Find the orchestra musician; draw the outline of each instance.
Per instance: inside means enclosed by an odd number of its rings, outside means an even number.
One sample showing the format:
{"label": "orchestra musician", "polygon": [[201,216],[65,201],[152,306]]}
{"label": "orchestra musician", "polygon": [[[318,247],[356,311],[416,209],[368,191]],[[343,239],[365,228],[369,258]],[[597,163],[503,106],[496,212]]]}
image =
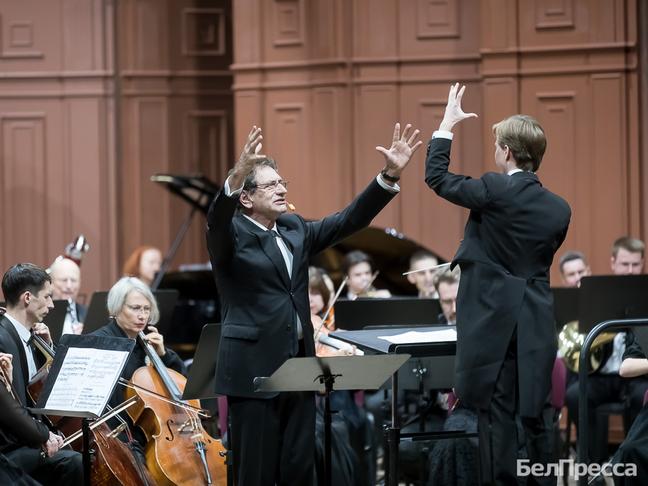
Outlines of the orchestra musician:
{"label": "orchestra musician", "polygon": [[[95,331],[92,335],[135,339],[140,331],[147,332],[145,338],[161,358],[165,366],[186,375],[186,369],[181,359],[175,352],[164,345],[164,338],[153,325],[159,320],[159,310],[156,300],[149,287],[142,281],[134,277],[123,277],[114,284],[108,293],[107,302],[108,311],[111,318],[107,324]],[[129,431],[133,439],[129,444],[142,464],[146,464],[144,450],[146,443],[146,437],[139,427],[134,427],[131,418],[125,413],[119,414],[129,425]],[[146,365],[146,354],[138,340],[123,369],[121,377],[129,381],[134,373],[138,368]],[[125,401],[124,392],[124,387],[118,385],[108,403],[113,408]],[[118,421],[111,421],[111,429],[119,425]],[[119,437],[126,442],[127,434],[123,434]]]}
{"label": "orchestra musician", "polygon": [[343,271],[347,278],[347,300],[354,300],[359,297],[382,298],[388,298],[392,296],[389,290],[383,289],[378,290],[373,285],[373,281],[375,277],[373,259],[366,253],[359,250],[354,250],[345,255],[342,267]]}
{"label": "orchestra musician", "polygon": [[[457,344],[455,389],[460,400],[478,410],[480,465],[483,484],[517,484],[517,465],[518,451],[517,420],[519,416],[525,432],[527,450],[531,464],[552,462],[551,445],[553,413],[549,400],[552,373],[557,347],[549,279],[549,270],[555,253],[565,239],[572,211],[566,201],[544,188],[536,175],[546,148],[545,134],[538,122],[527,115],[514,115],[494,125],[495,145],[494,159],[500,173],[489,172],[477,179],[448,172],[454,125],[477,114],[463,112],[461,102],[465,87],[451,86],[443,119],[428,146],[425,182],[442,198],[471,210],[462,241],[453,261],[462,268],[457,305]],[[529,477],[529,482],[556,482],[555,477]]]}
{"label": "orchestra musician", "polygon": [[396,124],[390,149],[376,147],[385,156],[385,168],[344,210],[319,220],[309,222],[296,214],[287,213],[287,182],[279,175],[276,162],[260,153],[262,139],[261,128],[253,127],[249,134],[240,158],[211,205],[208,214],[207,241],[215,280],[220,294],[223,324],[216,376],[216,392],[228,396],[235,481],[239,486],[290,485],[312,485],[314,475],[315,402],[313,393],[254,393],[253,381],[256,376],[269,376],[288,358],[296,356],[313,356],[315,351],[308,299],[308,258],[367,226],[400,190],[396,183],[420,142],[416,141],[419,132],[407,125],[401,134],[400,125]]}
{"label": "orchestra musician", "polygon": [[[30,341],[32,332],[37,334],[50,344],[51,339],[46,325],[41,322],[53,306],[51,277],[43,269],[30,263],[20,263],[9,268],[2,277],[2,289],[6,303],[6,312],[0,318],[0,352],[13,356],[10,380],[16,400],[3,405],[0,439],[0,450],[12,462],[43,484],[81,485],[83,481],[83,470],[81,454],[71,450],[58,450],[63,441],[59,435],[51,432],[27,412],[23,407],[35,405],[27,393],[27,386],[31,377],[36,374],[38,361],[34,356]],[[41,446],[45,454],[46,458],[41,456]]]}
{"label": "orchestra musician", "polygon": [[125,261],[122,272],[124,276],[136,277],[150,287],[154,280],[157,272],[160,270],[163,259],[161,251],[156,247],[148,245],[143,245],[136,248]]}
{"label": "orchestra musician", "polygon": [[[648,377],[636,377],[632,379],[623,379],[619,374],[620,369],[626,347],[626,336],[624,332],[620,332],[615,335],[611,344],[605,345],[605,353],[607,357],[600,368],[589,375],[588,379],[587,398],[589,429],[593,431],[596,426],[596,407],[605,403],[616,402],[624,402],[629,426],[642,408],[644,395],[648,387]],[[637,275],[643,273],[645,245],[643,241],[632,237],[624,236],[614,241],[611,251],[610,266],[613,275]],[[572,380],[566,390],[565,401],[568,408],[570,417],[578,425],[579,381],[577,375]],[[588,458],[594,462],[600,462],[607,459],[607,444],[596,444],[596,434],[590,433],[588,437]]]}
{"label": "orchestra musician", "polygon": [[442,311],[438,316],[438,320],[440,324],[456,325],[456,310],[457,298],[459,286],[460,272],[457,267],[453,270],[447,270],[437,275],[435,279],[435,287],[439,297],[439,301]]}
{"label": "orchestra musician", "polygon": [[580,287],[580,282],[582,277],[591,275],[591,270],[583,253],[578,251],[566,251],[561,257],[559,261],[559,268],[563,284],[567,287]]}
{"label": "orchestra musician", "polygon": [[418,250],[410,256],[409,265],[409,269],[407,277],[409,282],[416,286],[418,293],[418,297],[423,298],[439,298],[435,286],[435,278],[437,273],[434,267],[438,265],[438,259],[431,253],[425,250]]}
{"label": "orchestra musician", "polygon": [[81,274],[79,265],[69,258],[60,256],[53,262],[48,271],[52,279],[53,295],[53,300],[68,300],[68,307],[64,323],[62,334],[72,333],[77,334],[81,334],[87,309],[84,305],[78,303],[77,300],[81,283]]}

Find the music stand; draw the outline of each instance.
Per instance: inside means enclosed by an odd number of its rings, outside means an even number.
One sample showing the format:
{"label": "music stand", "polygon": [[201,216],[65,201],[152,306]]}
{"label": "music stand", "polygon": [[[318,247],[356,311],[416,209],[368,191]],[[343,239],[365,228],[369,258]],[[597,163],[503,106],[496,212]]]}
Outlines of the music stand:
{"label": "music stand", "polygon": [[58,342],[59,338],[63,335],[63,330],[68,308],[70,304],[68,300],[63,299],[61,300],[53,300],[54,308],[48,312],[43,321],[48,327],[50,331],[50,335],[55,342]]}
{"label": "music stand", "polygon": [[339,300],[335,305],[335,320],[337,329],[358,330],[370,325],[396,325],[433,324],[438,324],[438,317],[441,311],[438,299],[410,297],[411,298],[388,298],[384,299],[362,298],[354,300]]}
{"label": "music stand", "polygon": [[[106,324],[110,318],[107,308],[108,291],[93,292],[90,302],[83,329],[83,334],[90,334]],[[179,294],[178,290],[172,289],[155,290],[153,293],[156,299],[160,313],[160,319],[156,326],[161,335],[165,335],[169,329],[172,319],[174,310]]]}
{"label": "music stand", "polygon": [[[444,325],[427,327],[398,327],[370,329],[360,331],[334,332],[330,336],[355,345],[365,351],[384,354],[399,353],[407,353],[412,356],[418,357],[433,356],[444,360],[456,354],[456,327]],[[414,440],[465,437],[473,437],[477,434],[468,433],[464,431],[451,431],[404,433],[400,433],[400,420],[397,401],[399,384],[398,379],[398,373],[393,373],[392,378],[392,424],[387,433],[387,440],[389,452],[389,461],[386,468],[388,475],[387,485],[394,486],[398,485],[398,448],[401,438],[410,438]],[[454,379],[454,370],[444,370],[440,375],[442,388],[452,388]],[[393,342],[387,339],[395,339],[398,334],[404,335],[399,342]]]}
{"label": "music stand", "polygon": [[551,289],[554,301],[554,314],[556,322],[556,327],[559,332],[568,322],[579,320],[579,306],[578,297],[580,292],[580,288],[570,287],[559,287]]}
{"label": "music stand", "polygon": [[334,390],[377,389],[409,359],[409,355],[403,354],[394,354],[379,356],[361,356],[321,358],[317,357],[303,358],[292,358],[283,363],[270,377],[255,377],[254,382],[255,392],[285,392],[308,391],[324,393],[325,405],[324,417],[325,435],[324,445],[325,455],[325,485],[331,486],[332,477],[331,470],[331,424],[330,393]]}
{"label": "music stand", "polygon": [[582,278],[578,300],[579,318],[579,333],[587,334],[597,323],[608,320],[635,318],[648,318],[648,310],[648,275],[610,275],[608,276],[590,276]]}
{"label": "music stand", "polygon": [[190,368],[182,398],[184,400],[213,398],[217,396],[215,389],[215,373],[217,361],[217,350],[220,342],[221,328],[221,324],[206,324],[202,330],[192,364]]}
{"label": "music stand", "polygon": [[84,336],[67,334],[62,336],[47,378],[35,407],[29,410],[36,414],[76,417],[82,418],[83,452],[84,483],[89,486],[91,481],[90,434],[90,420],[99,418],[112,395],[127,359],[135,344],[134,340],[116,337],[94,336]]}

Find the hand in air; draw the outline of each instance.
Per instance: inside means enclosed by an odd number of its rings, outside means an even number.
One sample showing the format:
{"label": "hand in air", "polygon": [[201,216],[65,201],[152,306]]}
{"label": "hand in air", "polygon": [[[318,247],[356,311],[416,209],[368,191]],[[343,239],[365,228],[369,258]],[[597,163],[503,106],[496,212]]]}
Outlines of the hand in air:
{"label": "hand in air", "polygon": [[478,115],[474,113],[465,113],[461,106],[462,98],[465,91],[465,85],[460,88],[458,82],[451,86],[449,93],[447,105],[445,110],[444,117],[439,128],[441,130],[451,131],[454,125],[467,118],[477,117]]}
{"label": "hand in air", "polygon": [[422,141],[416,141],[420,132],[417,128],[410,136],[410,131],[412,127],[411,123],[406,125],[402,133],[400,131],[400,123],[396,123],[394,129],[392,143],[389,149],[378,145],[375,149],[383,154],[386,162],[385,171],[390,177],[400,177],[400,174],[406,166],[414,153],[422,143]]}

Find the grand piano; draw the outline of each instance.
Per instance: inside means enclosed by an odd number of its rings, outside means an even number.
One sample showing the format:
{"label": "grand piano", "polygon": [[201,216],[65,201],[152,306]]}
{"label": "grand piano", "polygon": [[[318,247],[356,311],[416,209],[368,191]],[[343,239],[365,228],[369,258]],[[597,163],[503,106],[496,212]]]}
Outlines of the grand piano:
{"label": "grand piano", "polygon": [[[152,285],[153,289],[177,289],[180,293],[170,329],[165,338],[166,342],[185,357],[192,356],[204,323],[220,322],[218,292],[209,265],[179,265],[180,271],[167,271],[195,213],[199,212],[206,216],[210,203],[220,189],[219,185],[202,176],[185,176],[165,174],[159,174],[151,177],[152,181],[162,184],[171,192],[190,204],[191,210],[163,261],[161,269]],[[386,288],[394,295],[403,296],[416,295],[416,289],[401,274],[408,269],[410,256],[420,249],[435,253],[391,228],[368,227],[314,257],[311,264],[326,269],[337,287],[343,279],[342,262],[345,254],[353,250],[361,250],[371,255],[380,273],[375,281],[376,288]]]}

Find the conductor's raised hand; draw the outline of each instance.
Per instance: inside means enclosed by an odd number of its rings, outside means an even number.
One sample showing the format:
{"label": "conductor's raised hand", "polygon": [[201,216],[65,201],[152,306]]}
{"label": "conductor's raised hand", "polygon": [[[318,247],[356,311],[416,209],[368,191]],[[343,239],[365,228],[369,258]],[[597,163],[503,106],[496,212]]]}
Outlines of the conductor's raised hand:
{"label": "conductor's raised hand", "polygon": [[451,131],[454,126],[461,121],[468,118],[477,117],[478,115],[474,113],[465,113],[462,108],[461,104],[463,95],[465,91],[465,85],[460,87],[459,83],[456,83],[450,87],[447,105],[445,110],[444,117],[439,127],[440,130]]}
{"label": "conductor's raised hand", "polygon": [[408,164],[412,156],[422,143],[422,141],[417,141],[420,131],[417,129],[412,132],[412,124],[407,124],[402,132],[400,130],[400,123],[396,123],[394,129],[392,143],[389,149],[378,145],[375,149],[384,155],[386,163],[383,173],[392,178],[399,178],[402,171]]}
{"label": "conductor's raised hand", "polygon": [[261,153],[263,136],[261,127],[253,126],[249,133],[239,159],[235,165],[230,175],[230,187],[236,188],[242,186],[245,178],[253,170],[256,161],[266,157]]}

